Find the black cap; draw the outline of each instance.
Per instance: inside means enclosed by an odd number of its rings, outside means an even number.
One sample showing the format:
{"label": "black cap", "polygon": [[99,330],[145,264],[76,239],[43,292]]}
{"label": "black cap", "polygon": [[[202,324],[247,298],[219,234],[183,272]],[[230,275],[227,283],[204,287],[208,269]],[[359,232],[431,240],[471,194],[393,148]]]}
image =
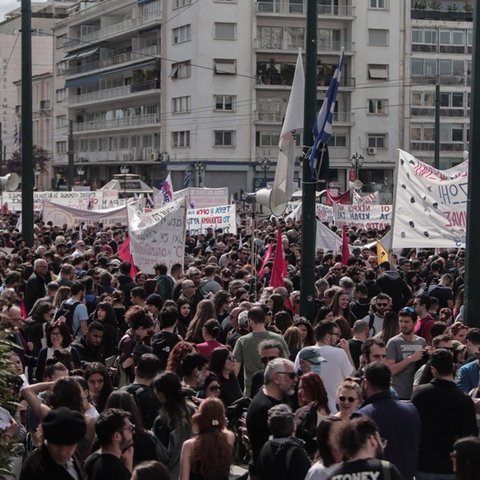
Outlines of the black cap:
{"label": "black cap", "polygon": [[51,443],[59,445],[71,445],[79,443],[84,438],[86,431],[86,422],[84,416],[79,412],[70,409],[66,407],[60,407],[49,412],[42,423],[44,438]]}

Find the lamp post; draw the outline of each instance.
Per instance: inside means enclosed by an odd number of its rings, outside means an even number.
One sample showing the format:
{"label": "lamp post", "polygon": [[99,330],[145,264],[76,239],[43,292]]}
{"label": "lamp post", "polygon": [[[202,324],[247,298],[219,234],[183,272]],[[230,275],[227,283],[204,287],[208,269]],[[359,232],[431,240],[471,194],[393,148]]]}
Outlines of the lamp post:
{"label": "lamp post", "polygon": [[80,185],[82,184],[82,178],[85,173],[83,166],[78,166],[77,169],[77,173],[79,177]]}
{"label": "lamp post", "polygon": [[194,164],[194,168],[197,172],[197,187],[202,187],[203,185],[203,179],[202,174],[205,170],[205,166],[203,162],[195,162]]}
{"label": "lamp post", "polygon": [[364,158],[362,154],[358,153],[354,153],[351,157],[351,162],[352,166],[355,170],[356,180],[359,179],[359,172],[362,167],[364,163]]}
{"label": "lamp post", "polygon": [[123,198],[126,198],[127,176],[129,172],[129,167],[124,165],[120,168],[120,172],[123,176]]}
{"label": "lamp post", "polygon": [[267,185],[267,172],[269,169],[271,165],[271,161],[266,157],[263,157],[258,163],[261,167],[263,171],[264,187],[268,186]]}

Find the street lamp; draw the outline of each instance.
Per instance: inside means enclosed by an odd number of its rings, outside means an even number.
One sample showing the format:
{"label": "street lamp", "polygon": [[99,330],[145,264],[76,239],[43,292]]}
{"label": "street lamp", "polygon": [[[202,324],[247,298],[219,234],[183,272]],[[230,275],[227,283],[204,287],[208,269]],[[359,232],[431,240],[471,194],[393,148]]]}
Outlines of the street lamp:
{"label": "street lamp", "polygon": [[267,184],[267,171],[269,170],[271,163],[271,161],[266,157],[264,157],[258,162],[261,167],[263,171],[264,185],[265,188]]}
{"label": "street lamp", "polygon": [[126,198],[127,180],[127,176],[129,172],[129,167],[125,165],[124,165],[120,167],[120,172],[123,176],[123,185],[124,189],[123,194],[123,198]]}
{"label": "street lamp", "polygon": [[202,162],[195,162],[193,166],[194,166],[194,168],[197,172],[197,177],[198,181],[197,183],[197,187],[202,187],[203,185],[203,181],[202,172],[206,171],[205,170],[205,164]]}
{"label": "street lamp", "polygon": [[77,173],[80,179],[80,184],[82,184],[82,178],[85,172],[84,168],[82,166],[78,166],[80,167],[77,167]]}
{"label": "street lamp", "polygon": [[362,154],[358,153],[354,153],[351,157],[351,163],[353,168],[354,168],[356,176],[356,179],[359,179],[359,171],[362,167],[364,163],[364,157]]}

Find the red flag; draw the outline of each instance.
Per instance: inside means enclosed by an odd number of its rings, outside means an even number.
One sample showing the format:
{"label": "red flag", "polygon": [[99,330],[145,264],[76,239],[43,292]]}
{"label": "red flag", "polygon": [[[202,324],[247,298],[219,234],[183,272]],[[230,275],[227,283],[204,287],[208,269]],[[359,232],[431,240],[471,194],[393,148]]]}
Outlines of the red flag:
{"label": "red flag", "polygon": [[268,246],[267,251],[264,257],[261,268],[258,273],[260,279],[262,279],[265,273],[265,269],[268,262],[272,257],[273,249],[273,242],[271,242]]}
{"label": "red flag", "polygon": [[285,287],[284,279],[287,275],[287,265],[285,259],[283,248],[283,244],[281,230],[280,225],[277,228],[277,242],[270,281],[270,285],[274,288],[279,287]]}
{"label": "red flag", "polygon": [[348,241],[347,234],[347,229],[345,225],[344,224],[342,231],[342,263],[343,265],[347,265],[350,254]]}
{"label": "red flag", "polygon": [[351,204],[350,191],[351,190],[348,190],[341,194],[337,196],[333,196],[327,189],[326,196],[326,204],[331,207],[334,203],[343,204]]}
{"label": "red flag", "polygon": [[131,254],[130,247],[130,238],[128,238],[117,248],[117,253],[120,259],[125,262],[129,262],[131,265],[130,276],[133,280],[138,271],[134,263],[133,258]]}

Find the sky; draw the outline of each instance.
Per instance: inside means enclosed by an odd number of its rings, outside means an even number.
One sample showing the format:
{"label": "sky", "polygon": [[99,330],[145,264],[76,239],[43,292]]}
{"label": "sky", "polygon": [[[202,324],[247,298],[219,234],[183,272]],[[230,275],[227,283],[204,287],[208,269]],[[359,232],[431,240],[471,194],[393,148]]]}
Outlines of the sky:
{"label": "sky", "polygon": [[[21,2],[16,0],[0,0],[0,21],[3,21],[5,13],[20,7],[21,6]],[[32,1],[39,2],[44,1],[42,0],[34,0]]]}

